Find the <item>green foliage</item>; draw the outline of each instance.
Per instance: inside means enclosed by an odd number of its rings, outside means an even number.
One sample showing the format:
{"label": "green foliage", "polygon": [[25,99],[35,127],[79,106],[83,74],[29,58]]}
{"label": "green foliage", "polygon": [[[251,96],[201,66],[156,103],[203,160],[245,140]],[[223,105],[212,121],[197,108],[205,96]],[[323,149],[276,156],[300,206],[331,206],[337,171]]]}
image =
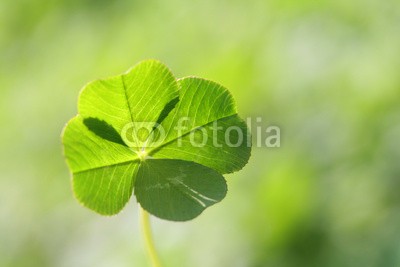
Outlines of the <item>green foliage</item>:
{"label": "green foliage", "polygon": [[[73,190],[78,200],[87,207],[101,214],[110,215],[118,213],[129,200],[133,190],[141,206],[153,215],[164,219],[180,221],[193,219],[206,208],[222,200],[226,194],[227,186],[222,174],[229,173],[239,170],[246,164],[250,155],[250,146],[246,140],[249,136],[246,124],[238,117],[235,104],[231,95],[225,88],[213,82],[198,78],[190,77],[177,80],[166,66],[156,60],[147,60],[138,64],[125,74],[89,83],[81,92],[78,103],[78,115],[68,122],[63,134],[63,140],[65,156],[73,175]],[[242,132],[245,136],[240,136],[237,131],[227,131],[228,127],[234,127]],[[226,143],[227,137],[231,144]]]}

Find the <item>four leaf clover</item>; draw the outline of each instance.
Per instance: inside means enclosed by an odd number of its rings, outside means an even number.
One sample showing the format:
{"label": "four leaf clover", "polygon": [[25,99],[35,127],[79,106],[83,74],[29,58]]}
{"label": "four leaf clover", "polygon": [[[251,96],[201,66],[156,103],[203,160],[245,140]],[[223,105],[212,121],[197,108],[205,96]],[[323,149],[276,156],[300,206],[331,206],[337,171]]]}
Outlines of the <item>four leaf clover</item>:
{"label": "four leaf clover", "polygon": [[94,81],[85,86],[81,91],[78,102],[78,115],[68,122],[63,132],[64,153],[72,175],[73,190],[77,199],[85,206],[103,215],[112,215],[120,212],[129,200],[133,192],[141,206],[150,213],[162,219],[181,221],[193,219],[208,207],[222,200],[226,195],[227,187],[223,174],[231,173],[239,170],[246,164],[250,156],[251,146],[248,129],[245,123],[237,114],[236,106],[230,93],[222,86],[214,82],[194,77],[176,79],[165,65],[155,60],[147,60],[139,63],[126,73],[115,77]]}

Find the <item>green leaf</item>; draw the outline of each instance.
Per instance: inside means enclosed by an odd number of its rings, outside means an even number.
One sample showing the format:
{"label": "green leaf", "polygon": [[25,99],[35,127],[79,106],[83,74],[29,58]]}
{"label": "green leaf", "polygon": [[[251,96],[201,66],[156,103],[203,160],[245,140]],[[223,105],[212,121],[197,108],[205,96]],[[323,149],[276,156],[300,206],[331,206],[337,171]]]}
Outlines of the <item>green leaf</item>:
{"label": "green leaf", "polygon": [[[244,121],[237,116],[236,106],[230,93],[220,85],[214,82],[198,78],[190,77],[177,80],[180,88],[179,94],[180,100],[176,107],[166,119],[161,124],[167,134],[164,142],[155,148],[150,150],[154,158],[171,158],[194,161],[214,169],[223,174],[240,170],[247,163],[251,150],[250,135]],[[195,132],[193,139],[195,144],[202,144],[204,141],[204,146],[200,147],[193,147],[190,133]],[[180,120],[186,123],[182,128],[182,132],[174,129],[179,126]],[[230,146],[229,144],[237,145],[239,140],[238,131],[242,134],[241,141],[239,146]],[[213,123],[217,124],[213,131]],[[183,119],[188,117],[188,121]],[[228,127],[232,127],[230,132]],[[202,139],[207,136],[207,140]],[[200,131],[199,126],[204,133]]]}
{"label": "green leaf", "polygon": [[158,217],[171,220],[188,220],[197,216],[207,207],[219,202],[226,195],[226,185],[222,174],[239,170],[248,162],[251,147],[247,126],[238,116],[233,98],[225,88],[213,82],[193,77],[176,80],[168,68],[160,62],[153,60],[147,60],[138,64],[125,74],[106,79],[94,81],[83,88],[78,101],[78,115],[68,122],[63,133],[64,154],[73,176],[73,189],[76,197],[83,205],[101,214],[110,215],[118,213],[128,201],[134,189],[138,202],[147,210]]}
{"label": "green leaf", "polygon": [[226,183],[222,175],[214,170],[199,164],[188,161],[165,159],[149,159],[142,163],[138,173],[135,185],[135,194],[142,207],[154,215],[169,220],[182,221],[191,219],[197,216],[207,207],[220,201],[225,197],[227,189]]}
{"label": "green leaf", "polygon": [[136,174],[140,164],[133,162],[128,162],[112,166],[107,166],[80,172],[74,174],[73,189],[77,198],[83,205],[100,213],[105,215],[114,214],[120,211],[128,201],[132,194],[133,186],[133,181],[132,177]]}

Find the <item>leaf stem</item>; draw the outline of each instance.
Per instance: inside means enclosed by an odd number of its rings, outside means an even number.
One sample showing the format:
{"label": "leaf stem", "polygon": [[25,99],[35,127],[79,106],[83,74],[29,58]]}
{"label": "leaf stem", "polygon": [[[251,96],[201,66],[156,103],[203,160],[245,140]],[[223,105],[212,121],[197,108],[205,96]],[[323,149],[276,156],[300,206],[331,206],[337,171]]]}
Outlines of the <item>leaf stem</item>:
{"label": "leaf stem", "polygon": [[141,207],[140,208],[140,219],[142,226],[142,231],[145,239],[146,249],[153,267],[161,267],[161,263],[158,256],[154,243],[152,236],[150,222],[149,217],[149,213],[146,211]]}

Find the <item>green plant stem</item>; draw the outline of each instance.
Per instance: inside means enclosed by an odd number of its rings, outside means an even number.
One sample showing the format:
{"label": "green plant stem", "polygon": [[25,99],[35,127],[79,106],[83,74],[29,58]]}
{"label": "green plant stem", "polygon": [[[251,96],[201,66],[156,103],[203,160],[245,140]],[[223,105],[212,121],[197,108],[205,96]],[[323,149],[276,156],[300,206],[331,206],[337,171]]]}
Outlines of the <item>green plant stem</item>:
{"label": "green plant stem", "polygon": [[152,236],[149,215],[150,214],[141,207],[140,208],[140,222],[141,220],[143,234],[145,239],[146,249],[153,267],[161,267],[161,263],[158,256],[154,243]]}

